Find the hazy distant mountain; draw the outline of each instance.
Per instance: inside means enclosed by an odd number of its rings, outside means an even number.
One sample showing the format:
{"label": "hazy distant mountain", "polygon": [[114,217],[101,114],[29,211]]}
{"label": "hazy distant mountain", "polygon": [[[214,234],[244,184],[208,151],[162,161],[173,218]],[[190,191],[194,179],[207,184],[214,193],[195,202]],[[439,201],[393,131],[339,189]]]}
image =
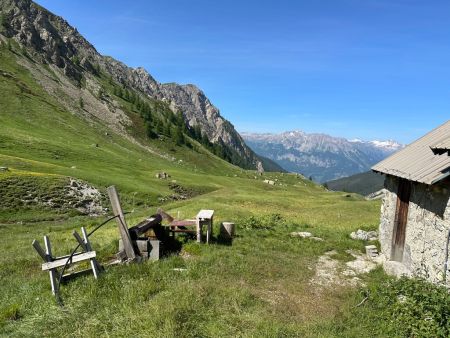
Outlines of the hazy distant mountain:
{"label": "hazy distant mountain", "polygon": [[240,133],[247,144],[258,154],[274,161],[288,171],[301,173],[307,177],[312,176],[317,182],[324,182],[368,171],[372,165],[382,160],[394,152],[402,148],[402,145],[394,141],[378,141],[348,140],[344,138],[334,137],[324,134],[310,134],[300,131],[292,131],[279,134]]}

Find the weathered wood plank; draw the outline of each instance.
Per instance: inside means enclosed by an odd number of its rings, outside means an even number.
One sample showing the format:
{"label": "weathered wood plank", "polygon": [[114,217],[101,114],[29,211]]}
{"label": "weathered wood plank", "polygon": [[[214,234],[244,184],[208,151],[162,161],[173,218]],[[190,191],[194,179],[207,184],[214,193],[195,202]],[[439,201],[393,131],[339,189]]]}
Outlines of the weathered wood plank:
{"label": "weathered wood plank", "polygon": [[182,226],[186,227],[191,226],[196,226],[197,223],[196,220],[181,220],[177,221],[174,221],[170,223],[170,226]]}
{"label": "weathered wood plank", "polygon": [[200,210],[196,217],[203,220],[211,219],[212,218],[214,214],[214,210]]}
{"label": "weathered wood plank", "polygon": [[[56,257],[54,258],[55,262],[57,260],[66,259],[70,257],[70,255],[66,255],[62,256]],[[73,257],[77,256],[81,254],[83,254],[83,252],[76,252],[73,256]]]}
{"label": "weathered wood plank", "polygon": [[128,229],[123,213],[120,203],[119,197],[115,188],[115,186],[111,186],[107,188],[107,189],[110,200],[114,214],[120,216],[116,220],[118,225],[120,234],[123,240],[124,248],[128,258],[134,260],[136,257],[132,244],[132,243]]}
{"label": "weathered wood plank", "polygon": [[164,209],[158,208],[157,211],[157,213],[161,215],[164,220],[166,220],[170,223],[174,221],[174,218],[163,210]]}
{"label": "weathered wood plank", "polygon": [[77,232],[77,231],[74,230],[73,233],[73,235],[77,241],[80,245],[80,246],[84,252],[92,251],[88,249],[85,243],[81,237]]}
{"label": "weathered wood plank", "polygon": [[132,227],[128,230],[130,235],[131,240],[136,240],[139,236],[143,234],[149,230],[156,227],[160,226],[162,220],[162,216],[158,214],[157,214],[141,222],[137,225]]}
{"label": "weathered wood plank", "polygon": [[[51,268],[53,269],[49,269],[49,275],[51,286],[52,292],[55,296],[57,294],[58,290],[57,282],[58,276],[57,272],[55,268]],[[44,241],[46,249],[46,253],[48,261],[53,261],[53,260],[50,241],[48,236],[44,236]],[[47,264],[49,263],[45,263],[43,264]]]}
{"label": "weathered wood plank", "polygon": [[198,217],[196,221],[197,225],[196,223],[197,237],[197,242],[200,243],[201,243],[202,229],[202,224],[199,218]]}
{"label": "weathered wood plank", "polygon": [[33,240],[32,245],[41,258],[46,262],[48,261],[45,251],[42,248],[37,240]]}
{"label": "weathered wood plank", "polygon": [[69,263],[74,263],[90,259],[96,257],[96,252],[94,251],[89,251],[91,252],[82,253],[78,255],[73,256],[71,260],[68,258],[61,259],[48,262],[42,264],[42,270],[44,271],[60,267],[65,265],[67,261],[71,262]]}
{"label": "weathered wood plank", "polygon": [[[97,262],[96,258],[92,258],[91,260],[90,258],[90,262],[95,279],[98,279],[99,273],[100,275],[101,268],[100,264]],[[87,232],[85,228],[86,227],[81,227],[82,234],[84,239],[85,246],[87,250],[85,251],[93,251],[89,239]]]}

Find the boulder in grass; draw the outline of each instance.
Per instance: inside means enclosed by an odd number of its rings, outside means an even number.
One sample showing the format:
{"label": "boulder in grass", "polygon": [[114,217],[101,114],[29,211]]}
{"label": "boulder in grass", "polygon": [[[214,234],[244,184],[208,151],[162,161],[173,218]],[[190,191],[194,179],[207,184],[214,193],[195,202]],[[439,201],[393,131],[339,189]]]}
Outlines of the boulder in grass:
{"label": "boulder in grass", "polygon": [[355,232],[352,232],[350,235],[351,238],[355,240],[372,241],[377,240],[378,238],[378,232],[376,231],[365,231],[360,229]]}
{"label": "boulder in grass", "polygon": [[292,237],[296,237],[307,238],[312,237],[312,233],[308,232],[291,232],[290,236]]}

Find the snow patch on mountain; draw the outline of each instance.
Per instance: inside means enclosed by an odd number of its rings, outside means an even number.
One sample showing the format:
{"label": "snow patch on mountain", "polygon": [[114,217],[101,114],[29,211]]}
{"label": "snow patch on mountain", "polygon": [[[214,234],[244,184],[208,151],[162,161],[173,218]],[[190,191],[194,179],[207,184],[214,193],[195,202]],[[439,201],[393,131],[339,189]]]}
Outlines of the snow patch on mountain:
{"label": "snow patch on mountain", "polygon": [[264,133],[240,133],[245,141],[256,153],[269,158],[277,163],[285,169],[289,171],[302,173],[306,176],[312,176],[316,181],[323,182],[363,172],[369,170],[372,165],[382,160],[394,152],[403,148],[401,144],[392,140],[381,141],[377,140],[367,141],[359,139],[353,139],[349,140],[341,137],[334,137],[326,134],[316,133],[309,134],[299,130],[295,130],[278,134]]}

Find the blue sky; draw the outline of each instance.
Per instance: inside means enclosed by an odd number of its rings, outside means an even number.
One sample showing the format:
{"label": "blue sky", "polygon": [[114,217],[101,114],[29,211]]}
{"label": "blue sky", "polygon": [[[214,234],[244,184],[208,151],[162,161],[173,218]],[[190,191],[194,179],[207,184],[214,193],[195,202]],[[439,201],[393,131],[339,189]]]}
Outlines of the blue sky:
{"label": "blue sky", "polygon": [[298,129],[310,132],[321,132],[349,138],[376,139],[393,139],[408,143],[450,118],[450,1],[378,0],[311,0],[307,1],[267,0],[214,1],[208,0],[140,0],[126,1],[108,0],[80,1],[39,0],[38,3],[64,18],[75,27],[103,54],[112,56],[133,67],[143,66],[160,82],[194,83],[199,86],[220,110],[223,116],[231,121],[239,131],[276,132]]}

